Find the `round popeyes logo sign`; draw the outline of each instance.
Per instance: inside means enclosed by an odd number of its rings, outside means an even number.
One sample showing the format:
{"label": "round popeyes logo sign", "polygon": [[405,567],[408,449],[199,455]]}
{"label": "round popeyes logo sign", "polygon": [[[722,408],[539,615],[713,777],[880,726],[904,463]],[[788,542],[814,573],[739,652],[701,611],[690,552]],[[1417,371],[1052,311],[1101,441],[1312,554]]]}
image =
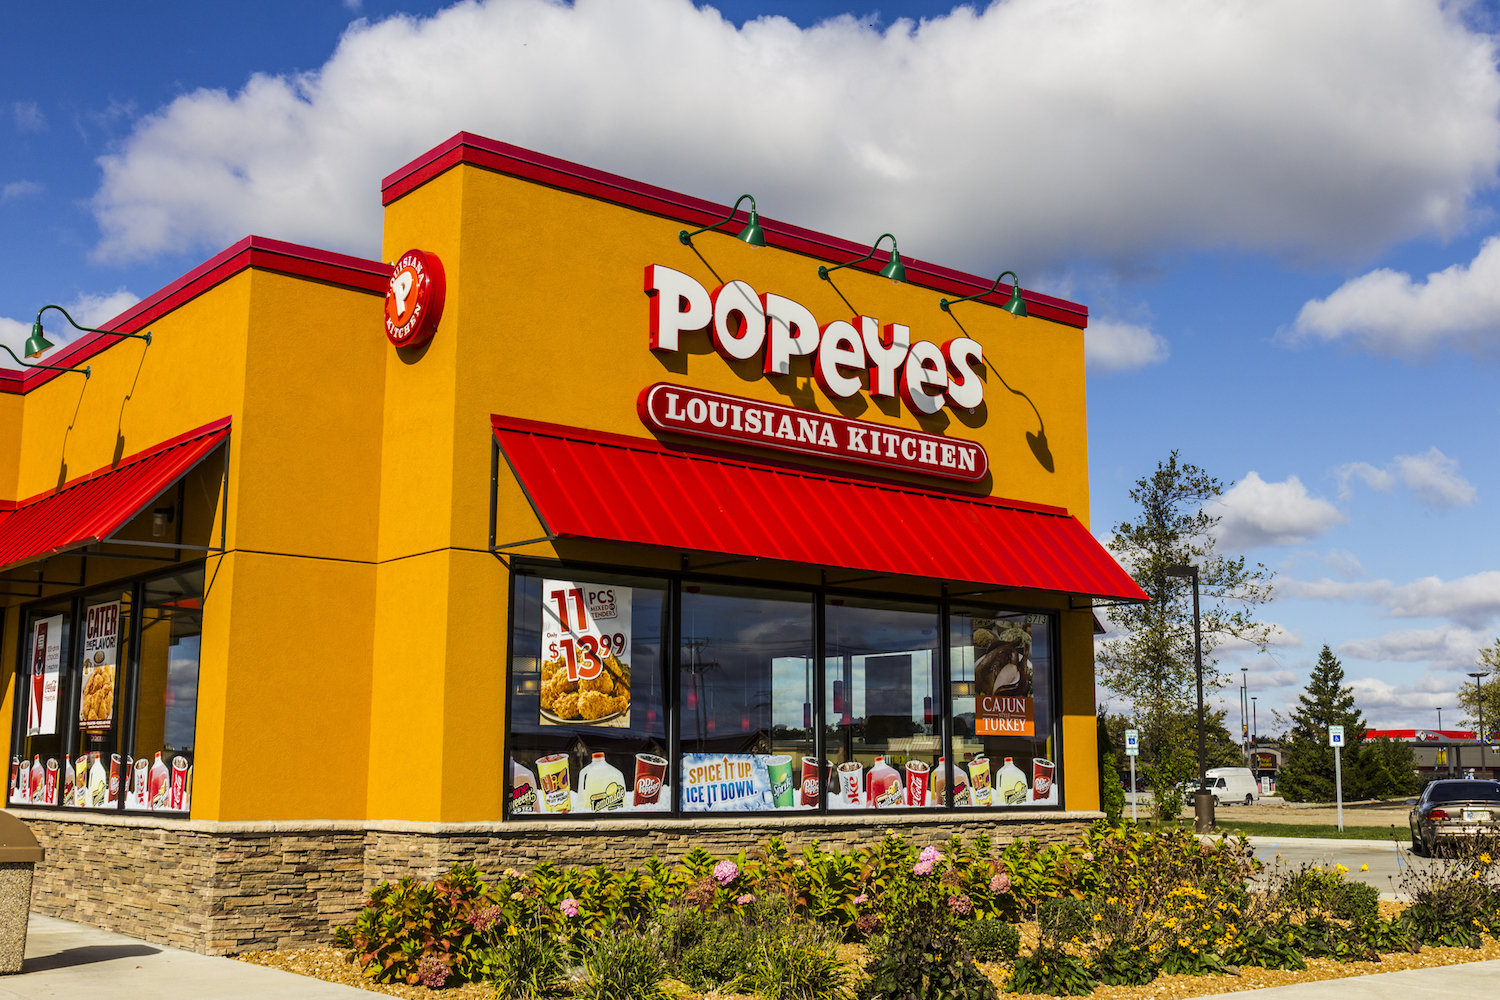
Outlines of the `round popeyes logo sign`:
{"label": "round popeyes logo sign", "polygon": [[441,317],[446,289],[443,269],[438,256],[414,249],[402,255],[395,263],[385,297],[384,320],[387,337],[397,347],[412,348],[421,346],[430,340]]}

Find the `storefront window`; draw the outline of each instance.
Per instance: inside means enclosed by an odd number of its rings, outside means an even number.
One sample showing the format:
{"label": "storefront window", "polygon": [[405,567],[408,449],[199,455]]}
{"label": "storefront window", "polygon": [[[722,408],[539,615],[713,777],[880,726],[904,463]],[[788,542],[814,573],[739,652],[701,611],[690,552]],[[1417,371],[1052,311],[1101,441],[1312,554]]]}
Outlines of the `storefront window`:
{"label": "storefront window", "polygon": [[942,721],[946,706],[942,695],[938,609],[918,608],[881,601],[829,599],[825,608],[825,742],[834,767],[835,783],[828,793],[830,809],[925,807],[941,803],[941,790],[932,780],[942,753]]}
{"label": "storefront window", "polygon": [[20,664],[16,677],[17,707],[15,714],[20,729],[19,752],[13,753],[8,799],[9,804],[56,805],[62,792],[62,762],[66,751],[64,743],[69,715],[67,705],[71,627],[71,602],[63,602],[31,610],[25,617]]}
{"label": "storefront window", "polygon": [[511,754],[506,781],[510,815],[666,811],[671,809],[662,656],[667,610],[667,590],[662,582],[568,571],[547,576],[518,574],[515,579],[511,711]]}
{"label": "storefront window", "polygon": [[691,812],[816,809],[823,775],[814,756],[812,720],[814,697],[814,605],[810,594],[686,583],[683,588],[679,681],[681,704],[681,810]]}
{"label": "storefront window", "polygon": [[1050,616],[954,610],[950,616],[950,648],[954,719],[952,783],[953,803],[957,806],[1020,806],[1058,803],[1053,746],[1052,637]]}
{"label": "storefront window", "polygon": [[191,802],[202,617],[203,572],[202,567],[146,582],[142,592],[142,617],[135,699],[135,726],[125,779],[125,808],[130,810],[189,811]]}

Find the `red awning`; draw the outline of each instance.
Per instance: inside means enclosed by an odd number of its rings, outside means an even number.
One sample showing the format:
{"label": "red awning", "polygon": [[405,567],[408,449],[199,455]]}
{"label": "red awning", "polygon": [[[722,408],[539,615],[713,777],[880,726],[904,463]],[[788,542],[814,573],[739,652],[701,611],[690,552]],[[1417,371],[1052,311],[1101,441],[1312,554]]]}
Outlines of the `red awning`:
{"label": "red awning", "polygon": [[675,451],[653,441],[494,415],[492,422],[500,446],[548,533],[555,538],[593,539],[909,576],[1139,601],[1148,597],[1100,544],[1072,515],[1059,508],[855,480],[824,473]]}
{"label": "red awning", "polygon": [[230,418],[226,417],[71,481],[59,488],[17,503],[0,502],[0,570],[108,539],[156,497],[196,465],[230,434]]}

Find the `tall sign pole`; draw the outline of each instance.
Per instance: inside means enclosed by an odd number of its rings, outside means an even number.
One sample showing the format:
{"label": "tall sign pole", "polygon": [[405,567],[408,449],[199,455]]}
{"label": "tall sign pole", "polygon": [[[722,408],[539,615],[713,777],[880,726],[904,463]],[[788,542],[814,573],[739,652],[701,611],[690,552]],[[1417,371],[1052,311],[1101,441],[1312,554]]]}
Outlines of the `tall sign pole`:
{"label": "tall sign pole", "polygon": [[1126,751],[1130,764],[1130,783],[1132,814],[1132,822],[1138,824],[1136,772],[1136,758],[1138,754],[1138,730],[1130,729],[1125,733]]}
{"label": "tall sign pole", "polygon": [[1330,725],[1329,730],[1329,741],[1335,753],[1336,803],[1337,828],[1341,833],[1344,828],[1342,809],[1341,756],[1341,749],[1344,744],[1344,729],[1342,725]]}

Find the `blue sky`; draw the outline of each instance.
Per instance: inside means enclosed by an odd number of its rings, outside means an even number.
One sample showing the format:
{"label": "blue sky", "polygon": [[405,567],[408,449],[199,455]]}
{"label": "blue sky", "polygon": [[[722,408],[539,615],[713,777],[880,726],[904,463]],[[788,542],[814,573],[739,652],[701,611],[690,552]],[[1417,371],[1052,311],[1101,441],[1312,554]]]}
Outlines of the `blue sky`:
{"label": "blue sky", "polygon": [[872,13],[840,2],[735,2],[704,10],[682,0],[495,0],[479,5],[271,0],[255,5],[22,5],[6,12],[12,45],[0,75],[0,340],[17,345],[38,305],[57,301],[101,322],[248,232],[363,254],[378,253],[379,177],[461,128],[723,201],[754,190],[765,214],[859,239],[892,228],[912,255],[986,273],[1014,267],[1027,284],[1090,304],[1090,428],[1095,534],[1130,514],[1127,489],[1173,449],[1237,488],[1224,507],[1223,545],[1277,570],[1278,596],[1263,615],[1285,629],[1269,656],[1226,650],[1221,668],[1248,666],[1263,709],[1293,701],[1323,642],[1338,650],[1370,719],[1392,726],[1456,721],[1453,693],[1478,648],[1500,632],[1500,551],[1487,514],[1500,499],[1495,382],[1500,326],[1499,230],[1500,94],[1492,4],[1161,0],[1017,0],[955,12],[951,3],[893,2]]}

